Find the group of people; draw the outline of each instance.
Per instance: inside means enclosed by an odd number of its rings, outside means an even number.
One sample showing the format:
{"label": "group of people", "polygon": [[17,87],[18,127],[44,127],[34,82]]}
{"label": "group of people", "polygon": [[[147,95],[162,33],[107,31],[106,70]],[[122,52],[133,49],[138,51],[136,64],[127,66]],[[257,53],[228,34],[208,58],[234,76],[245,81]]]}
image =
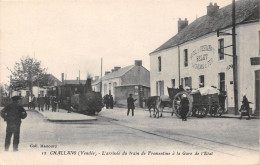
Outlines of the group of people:
{"label": "group of people", "polygon": [[36,105],[38,106],[38,110],[40,111],[49,110],[51,106],[52,110],[52,112],[56,112],[57,108],[57,106],[58,102],[56,97],[55,96],[51,96],[45,95],[44,97],[39,95],[37,99],[34,95],[28,97],[28,109],[35,109]]}
{"label": "group of people", "polygon": [[112,95],[110,95],[106,94],[103,98],[105,107],[107,108],[105,109],[113,109],[114,105],[114,100]]}

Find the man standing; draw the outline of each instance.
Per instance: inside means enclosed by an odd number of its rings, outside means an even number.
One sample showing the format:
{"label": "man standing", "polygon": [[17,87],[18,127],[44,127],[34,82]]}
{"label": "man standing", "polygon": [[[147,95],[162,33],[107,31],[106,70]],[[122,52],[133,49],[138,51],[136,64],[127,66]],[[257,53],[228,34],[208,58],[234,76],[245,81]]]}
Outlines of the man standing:
{"label": "man standing", "polygon": [[131,108],[132,112],[132,116],[134,116],[134,111],[135,107],[134,103],[136,100],[137,99],[133,99],[132,94],[129,94],[129,97],[127,99],[127,108],[128,106],[127,117],[129,114]]}
{"label": "man standing", "polygon": [[110,108],[113,109],[114,104],[113,97],[114,96],[110,95],[110,99],[109,100],[110,104]]}
{"label": "man standing", "polygon": [[5,144],[5,151],[7,151],[9,150],[10,142],[12,135],[13,134],[14,134],[13,141],[13,152],[18,151],[18,147],[20,135],[20,131],[21,119],[22,119],[26,118],[27,114],[23,107],[17,103],[20,98],[19,96],[13,96],[12,99],[13,103],[10,104],[5,107],[1,112],[1,116],[7,123],[6,133]]}
{"label": "man standing", "polygon": [[182,120],[183,121],[187,121],[187,114],[189,110],[189,100],[187,98],[186,94],[183,94],[180,102],[180,109],[181,107],[180,111],[181,109],[180,113]]}
{"label": "man standing", "polygon": [[66,113],[71,113],[71,98],[70,97],[66,97],[66,104],[68,112]]}
{"label": "man standing", "polygon": [[47,95],[45,95],[45,110],[49,110],[50,104],[50,97]]}
{"label": "man standing", "polygon": [[52,99],[52,112],[56,112],[57,107],[57,103],[58,103],[56,98],[55,95]]}
{"label": "man standing", "polygon": [[250,108],[249,103],[252,103],[250,102],[249,102],[246,96],[246,93],[243,93],[242,97],[243,95],[243,97],[241,109],[240,108],[241,115],[239,119],[242,119],[242,116],[248,116],[247,120],[248,120],[252,119],[250,117],[250,111],[249,113]]}
{"label": "man standing", "polygon": [[35,109],[36,105],[36,98],[33,94],[32,96],[31,99],[31,108],[34,109]]}
{"label": "man standing", "polygon": [[39,95],[38,98],[38,105],[39,111],[44,111],[44,108],[45,98]]}

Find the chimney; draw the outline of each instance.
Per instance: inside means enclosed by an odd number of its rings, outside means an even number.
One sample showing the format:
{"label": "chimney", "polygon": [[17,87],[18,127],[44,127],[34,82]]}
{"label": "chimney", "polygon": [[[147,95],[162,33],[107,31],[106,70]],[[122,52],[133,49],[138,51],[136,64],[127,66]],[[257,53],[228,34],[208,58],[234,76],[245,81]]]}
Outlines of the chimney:
{"label": "chimney", "polygon": [[111,71],[111,73],[115,71],[113,68]]}
{"label": "chimney", "polygon": [[77,80],[79,80],[77,76],[76,79]]}
{"label": "chimney", "polygon": [[110,73],[110,71],[106,71],[105,74],[106,75]]}
{"label": "chimney", "polygon": [[181,20],[181,18],[179,18],[178,23],[178,32],[179,32],[185,28],[187,25],[188,27],[188,21],[186,17],[185,20]]}
{"label": "chimney", "polygon": [[95,80],[99,80],[99,76],[95,76]]}
{"label": "chimney", "polygon": [[114,71],[116,71],[120,69],[122,67],[114,67]]}
{"label": "chimney", "polygon": [[88,77],[86,81],[85,88],[84,89],[85,93],[91,92],[92,91],[92,87],[91,84],[92,78],[90,78]]}
{"label": "chimney", "polygon": [[207,14],[208,16],[212,16],[218,11],[219,7],[216,2],[215,4],[214,2],[214,6],[212,5],[212,1],[209,5],[208,7],[207,5]]}
{"label": "chimney", "polygon": [[64,85],[64,73],[62,73],[61,76],[61,80]]}
{"label": "chimney", "polygon": [[142,60],[135,60],[135,66],[142,66]]}

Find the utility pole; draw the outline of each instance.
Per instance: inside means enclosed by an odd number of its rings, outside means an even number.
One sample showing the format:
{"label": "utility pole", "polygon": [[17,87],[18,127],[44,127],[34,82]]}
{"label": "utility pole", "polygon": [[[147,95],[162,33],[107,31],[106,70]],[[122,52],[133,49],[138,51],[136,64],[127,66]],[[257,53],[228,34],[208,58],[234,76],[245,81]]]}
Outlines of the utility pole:
{"label": "utility pole", "polygon": [[181,78],[180,73],[180,47],[178,44],[178,76],[179,84],[178,88],[179,88],[181,84],[180,80],[181,82],[181,80],[180,76]]}
{"label": "utility pole", "polygon": [[234,105],[235,115],[238,115],[238,82],[237,84],[238,80],[237,63],[236,46],[236,26],[235,9],[235,0],[232,0],[232,37],[233,53],[233,79],[234,83],[233,81],[234,87]]}
{"label": "utility pole", "polygon": [[79,71],[79,85],[80,83],[80,69]]}
{"label": "utility pole", "polygon": [[100,91],[102,97],[102,68],[103,58],[101,58],[101,69],[100,82]]}

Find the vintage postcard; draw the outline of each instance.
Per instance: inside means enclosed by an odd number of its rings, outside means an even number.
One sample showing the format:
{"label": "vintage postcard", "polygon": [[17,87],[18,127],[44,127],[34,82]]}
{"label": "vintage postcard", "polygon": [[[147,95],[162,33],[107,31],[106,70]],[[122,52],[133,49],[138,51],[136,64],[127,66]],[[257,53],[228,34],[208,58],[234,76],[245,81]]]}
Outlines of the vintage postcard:
{"label": "vintage postcard", "polygon": [[242,164],[259,164],[259,128],[260,92],[260,0],[217,0],[213,1],[199,0],[28,0],[0,0],[0,7],[0,148],[0,165],[25,165],[116,164],[190,164]]}

